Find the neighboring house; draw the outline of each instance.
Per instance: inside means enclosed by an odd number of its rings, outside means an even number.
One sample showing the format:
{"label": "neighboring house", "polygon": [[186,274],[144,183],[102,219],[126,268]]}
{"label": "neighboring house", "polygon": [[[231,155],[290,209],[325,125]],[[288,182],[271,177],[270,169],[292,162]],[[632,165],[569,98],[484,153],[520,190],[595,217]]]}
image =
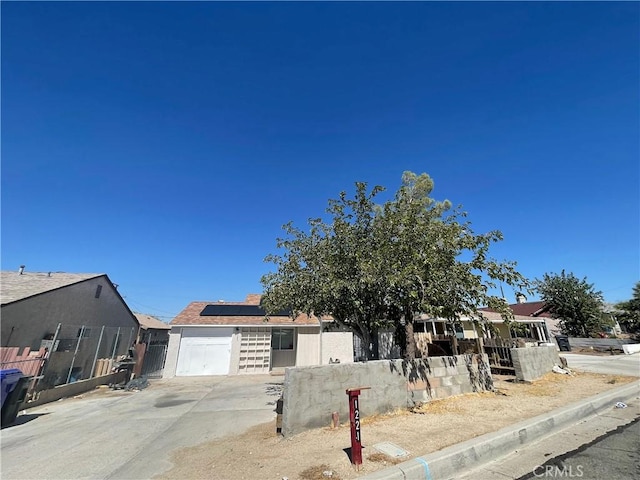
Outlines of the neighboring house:
{"label": "neighboring house", "polygon": [[[526,296],[520,293],[516,295],[517,303],[511,304],[509,305],[515,316],[522,317],[532,317],[538,319],[544,323],[550,339],[557,335],[561,335],[560,321],[553,318],[544,301],[527,302]],[[484,307],[483,312],[492,312],[492,310]]]}
{"label": "neighboring house", "polygon": [[[470,317],[462,317],[459,323],[450,326],[450,322],[444,319],[434,319],[424,316],[420,319],[416,321],[414,328],[415,332],[428,332],[437,335],[455,333],[456,337],[460,339],[467,338],[477,338],[498,336],[505,339],[521,337],[528,338],[544,342],[549,342],[550,338],[545,326],[545,319],[533,319],[530,317],[515,314],[512,321],[520,328],[509,328],[499,313],[487,310],[481,310],[485,320],[494,327],[496,334],[492,334],[490,330],[484,331],[476,325]],[[453,326],[453,332],[450,330]]]}
{"label": "neighboring house", "polygon": [[224,375],[268,373],[275,370],[280,371],[289,366],[303,366],[327,364],[331,361],[353,362],[353,334],[346,331],[334,331],[331,320],[322,320],[322,330],[318,318],[301,315],[294,320],[284,312],[265,318],[265,312],[260,306],[260,295],[250,294],[244,302],[192,302],[170,323],[171,327],[168,353],[163,376]]}
{"label": "neighboring house", "polygon": [[33,351],[44,347],[52,353],[47,369],[48,379],[53,385],[90,377],[94,370],[96,358],[111,357],[126,353],[138,329],[138,322],[106,274],[87,274],[56,272],[42,273],[26,272],[22,266],[19,271],[1,271],[0,278],[1,325],[0,339],[2,347],[30,347]]}
{"label": "neighboring house", "polygon": [[[509,328],[505,323],[500,314],[486,309],[481,309],[485,321],[494,327],[495,333],[488,329],[484,329],[479,326],[468,316],[462,317],[459,321],[454,323],[442,318],[432,318],[427,315],[419,315],[414,322],[414,331],[418,348],[424,349],[426,343],[434,343],[439,345],[443,342],[447,343],[450,336],[454,335],[458,339],[492,338],[499,337],[504,339],[521,338],[547,343],[552,341],[546,328],[544,319],[537,319],[521,315],[514,315],[513,322],[520,328]],[[395,343],[392,332],[380,332],[379,337],[379,352],[380,358],[400,358],[400,349]],[[356,339],[355,344],[357,361],[363,359],[363,350],[360,345],[360,340]]]}
{"label": "neighboring house", "polygon": [[150,377],[161,377],[166,358],[166,354],[168,348],[170,325],[150,315],[141,313],[133,313],[140,324],[138,331],[136,343],[136,355],[142,356],[141,362],[137,362],[134,372],[138,376],[142,375]]}
{"label": "neighboring house", "polygon": [[139,326],[136,343],[144,343],[148,345],[159,343],[168,343],[171,326],[155,317],[144,313],[133,313],[138,322]]}

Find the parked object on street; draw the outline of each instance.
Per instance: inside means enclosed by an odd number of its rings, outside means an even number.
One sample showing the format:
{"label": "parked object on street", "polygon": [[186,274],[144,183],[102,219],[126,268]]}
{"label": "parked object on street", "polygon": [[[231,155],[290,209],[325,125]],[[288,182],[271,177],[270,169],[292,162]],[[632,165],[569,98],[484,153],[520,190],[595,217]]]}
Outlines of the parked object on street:
{"label": "parked object on street", "polygon": [[2,402],[0,423],[3,427],[13,423],[16,419],[18,415],[20,406],[25,399],[31,377],[23,375],[19,369],[1,370],[2,396]]}
{"label": "parked object on street", "polygon": [[571,350],[571,346],[569,342],[569,337],[565,335],[558,335],[555,337],[559,347],[560,351],[565,351],[570,352]]}
{"label": "parked object on street", "polygon": [[20,378],[23,376],[21,370],[14,368],[10,369],[6,369],[0,370],[1,386],[1,402],[0,407],[4,406],[5,401],[14,389]]}

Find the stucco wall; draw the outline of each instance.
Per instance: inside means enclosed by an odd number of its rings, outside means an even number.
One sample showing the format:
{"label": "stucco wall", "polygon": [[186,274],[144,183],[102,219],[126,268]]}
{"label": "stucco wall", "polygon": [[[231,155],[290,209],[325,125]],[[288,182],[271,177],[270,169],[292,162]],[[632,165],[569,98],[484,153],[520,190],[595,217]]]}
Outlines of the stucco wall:
{"label": "stucco wall", "polygon": [[320,327],[296,328],[297,334],[296,357],[295,364],[297,366],[302,366],[317,365],[319,362],[319,337]]}
{"label": "stucco wall", "polygon": [[474,328],[473,323],[468,321],[463,321],[462,324],[463,329],[464,333],[464,338],[478,338],[477,328],[475,331]]}
{"label": "stucco wall", "polygon": [[293,435],[308,429],[330,425],[332,412],[338,411],[342,420],[348,419],[348,405],[346,388],[371,387],[362,391],[360,405],[362,417],[392,411],[398,408],[406,408],[422,402],[454,395],[494,388],[486,355],[461,355],[452,357],[436,357],[410,362],[403,360],[387,360],[308,367],[286,368],[284,381],[282,431],[285,436]]}
{"label": "stucco wall", "polygon": [[[42,340],[47,334],[53,335],[59,322],[66,326],[76,325],[137,328],[138,324],[134,317],[115,290],[106,276],[101,276],[28,298],[2,306],[1,315],[2,315],[1,330],[2,346],[30,347],[35,350],[39,349]],[[98,285],[103,286],[99,298],[95,298]]]}
{"label": "stucco wall", "polygon": [[235,328],[232,335],[230,353],[230,360],[229,375],[235,375],[239,374],[239,361],[240,355],[242,334],[241,331],[236,331]]}
{"label": "stucco wall", "polygon": [[[179,327],[173,327],[169,335],[169,340],[166,357],[165,366],[163,372],[163,378],[172,378],[176,375],[178,352],[179,354],[180,341],[182,329]],[[237,366],[237,360],[236,362],[236,368]]]}
{"label": "stucco wall", "polygon": [[324,332],[322,336],[322,364],[329,364],[330,359],[334,360],[338,360],[342,363],[353,363],[353,332]]}
{"label": "stucco wall", "polygon": [[511,354],[515,371],[516,378],[521,381],[532,381],[538,379],[552,370],[553,366],[561,364],[556,346],[541,346],[538,347],[514,348],[510,349]]}

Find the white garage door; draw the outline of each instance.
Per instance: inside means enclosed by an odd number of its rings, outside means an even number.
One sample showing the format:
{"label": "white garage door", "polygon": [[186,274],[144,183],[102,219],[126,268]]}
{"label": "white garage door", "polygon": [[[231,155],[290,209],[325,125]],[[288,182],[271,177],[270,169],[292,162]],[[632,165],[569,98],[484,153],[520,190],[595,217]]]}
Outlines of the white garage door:
{"label": "white garage door", "polygon": [[183,328],[181,339],[176,372],[176,376],[221,375],[229,375],[232,328]]}

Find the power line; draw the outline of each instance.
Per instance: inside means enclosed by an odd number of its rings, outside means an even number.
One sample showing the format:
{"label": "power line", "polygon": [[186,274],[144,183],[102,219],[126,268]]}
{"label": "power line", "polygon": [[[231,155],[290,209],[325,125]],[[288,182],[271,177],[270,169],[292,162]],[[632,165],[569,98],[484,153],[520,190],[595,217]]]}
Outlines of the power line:
{"label": "power line", "polygon": [[[138,309],[142,310],[146,309],[150,309],[159,312],[167,314],[167,316],[155,315],[156,316],[162,318],[173,318],[178,315],[177,314],[170,312],[158,309],[154,307],[147,305],[141,303],[128,297],[129,296],[124,296],[125,299],[134,306]],[[139,307],[144,307],[142,308]]]}

